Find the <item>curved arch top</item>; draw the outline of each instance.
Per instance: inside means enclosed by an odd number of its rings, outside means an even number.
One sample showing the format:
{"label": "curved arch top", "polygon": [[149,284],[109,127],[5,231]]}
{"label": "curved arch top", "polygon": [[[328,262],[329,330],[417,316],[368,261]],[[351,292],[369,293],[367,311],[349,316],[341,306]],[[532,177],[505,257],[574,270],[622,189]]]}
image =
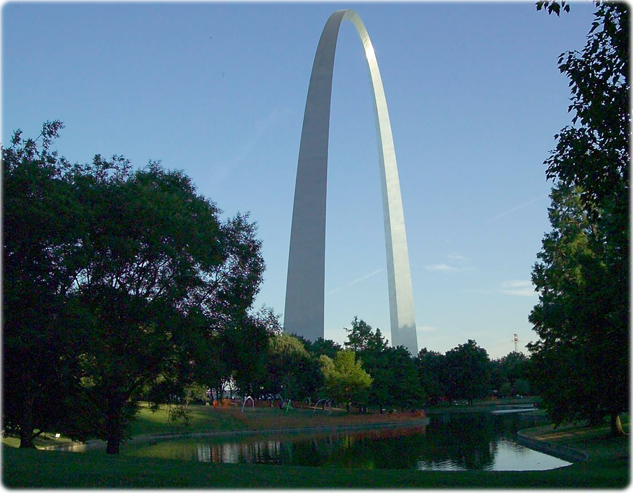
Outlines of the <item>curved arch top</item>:
{"label": "curved arch top", "polygon": [[313,341],[324,336],[325,233],[328,147],[332,81],[336,45],[340,26],[346,19],[353,23],[362,42],[371,81],[378,146],[385,232],[392,346],[405,346],[413,356],[417,355],[417,340],[406,234],[396,159],[386,99],[374,50],[365,26],[354,10],[342,10],[333,13],[327,21],[320,38],[311,74],[304,116],[299,154],[292,221],[284,320],[284,329]]}

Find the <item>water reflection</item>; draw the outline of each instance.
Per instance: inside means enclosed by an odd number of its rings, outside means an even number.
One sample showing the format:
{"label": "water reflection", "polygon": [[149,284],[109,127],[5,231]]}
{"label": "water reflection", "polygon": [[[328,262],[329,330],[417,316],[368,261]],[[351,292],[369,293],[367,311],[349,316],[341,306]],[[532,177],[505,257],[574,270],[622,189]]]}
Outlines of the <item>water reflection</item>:
{"label": "water reflection", "polygon": [[316,435],[289,434],[285,435],[264,435],[226,439],[210,438],[165,441],[149,445],[126,446],[125,453],[134,455],[177,458],[204,462],[265,464],[376,469],[461,470],[542,470],[565,466],[569,463],[519,445],[514,439],[517,430],[536,425],[535,421],[520,415],[471,414],[460,416],[433,416],[429,425],[425,427],[382,429],[358,432],[325,433]]}

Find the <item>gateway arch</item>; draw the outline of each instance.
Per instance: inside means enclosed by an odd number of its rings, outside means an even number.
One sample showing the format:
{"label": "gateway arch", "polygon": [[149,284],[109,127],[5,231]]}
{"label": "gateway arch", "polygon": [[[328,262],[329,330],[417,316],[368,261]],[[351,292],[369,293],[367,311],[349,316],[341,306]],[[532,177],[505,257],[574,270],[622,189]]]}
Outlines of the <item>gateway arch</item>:
{"label": "gateway arch", "polygon": [[418,352],[412,288],[404,218],[396,159],[387,105],[377,61],[371,41],[361,18],[352,10],[342,10],[333,13],[327,21],[320,38],[311,74],[304,116],[298,162],[291,231],[284,319],[284,330],[313,340],[324,336],[325,241],[328,144],[332,80],[337,37],[341,23],[347,19],[353,23],[362,42],[371,81],[377,137],[385,233],[392,346],[405,346],[414,357]]}

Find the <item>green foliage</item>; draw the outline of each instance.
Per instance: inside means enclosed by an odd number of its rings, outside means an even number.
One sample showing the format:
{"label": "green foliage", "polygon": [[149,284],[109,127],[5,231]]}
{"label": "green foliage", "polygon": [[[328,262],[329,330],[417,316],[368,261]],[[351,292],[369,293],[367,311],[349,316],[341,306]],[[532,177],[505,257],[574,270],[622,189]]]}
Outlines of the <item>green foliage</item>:
{"label": "green foliage", "polygon": [[561,9],[567,12],[571,11],[569,3],[563,0],[560,3],[556,0],[541,0],[536,3],[537,10],[542,10],[544,7],[550,15],[553,11],[558,17],[560,14]]}
{"label": "green foliage", "polygon": [[525,395],[530,393],[531,391],[531,387],[528,380],[522,379],[517,379],[514,384],[513,393],[519,395]]}
{"label": "green foliage", "polygon": [[222,346],[220,352],[222,361],[230,361],[229,367],[233,378],[242,395],[246,396],[250,395],[254,397],[258,395],[262,382],[266,377],[266,366],[271,338],[273,338],[281,333],[281,328],[278,315],[270,308],[262,307],[257,313],[247,316],[240,326],[230,331],[224,331],[223,335],[230,332],[231,338],[222,338],[232,342],[228,349],[231,358],[227,360],[225,353],[227,346]]}
{"label": "green foliage", "polygon": [[370,375],[373,381],[368,398],[370,402],[377,404],[381,411],[386,406],[397,406],[401,408],[415,408],[420,404],[423,394],[419,384],[416,365],[407,350],[401,346],[396,348],[390,347],[378,328],[374,331],[372,327],[364,321],[355,317],[348,332],[348,341],[344,343],[345,347],[351,348],[362,362],[364,368]]}
{"label": "green foliage", "polygon": [[71,287],[76,270],[73,265],[66,265],[61,261],[69,251],[73,252],[79,232],[74,217],[78,206],[76,198],[62,174],[70,165],[49,148],[63,125],[58,121],[44,123],[40,137],[33,139],[24,139],[20,130],[16,131],[9,147],[2,147],[3,190],[3,427],[5,432],[21,436],[21,447],[33,447],[33,437],[38,433],[58,429],[65,420],[70,408],[70,400],[78,392],[79,382],[74,355],[80,339],[68,317],[73,308],[72,304],[64,295]]}
{"label": "green foliage", "polygon": [[216,206],[195,193],[195,189],[189,178],[178,172],[167,172],[156,163],[132,173],[114,160],[109,162],[97,156],[91,165],[73,170],[73,184],[84,203],[79,219],[84,229],[80,261],[82,267],[72,294],[78,298],[84,308],[83,321],[86,328],[82,375],[93,383],[85,391],[95,406],[103,411],[103,416],[88,433],[115,443],[124,438],[123,431],[134,412],[140,389],[160,375],[180,388],[196,375],[191,367],[201,354],[190,342],[198,342],[242,320],[255,294],[263,266],[257,255],[259,245],[253,238],[254,229],[240,215],[221,225]]}
{"label": "green foliage", "polygon": [[[5,431],[19,432],[27,447],[37,427],[41,432],[53,427],[81,440],[92,436],[108,440],[108,452],[116,453],[137,410],[137,398],[148,394],[158,401],[185,397],[192,384],[237,373],[244,381],[253,378],[268,337],[266,322],[247,315],[261,282],[264,265],[255,226],[242,214],[221,223],[216,205],[197,194],[192,181],[181,172],[164,170],[156,161],[141,170],[133,171],[128,161],[117,155],[108,160],[97,154],[89,165],[71,165],[49,149],[62,123],[45,123],[41,143],[15,135],[9,148],[3,148],[3,169],[5,177],[5,230],[13,233],[4,237],[5,339],[3,375],[6,392],[3,410]],[[248,361],[234,342],[248,338]],[[44,419],[43,409],[48,409],[49,417]]]}
{"label": "green foliage", "polygon": [[417,360],[418,370],[418,375],[420,386],[425,393],[430,404],[437,404],[441,398],[446,395],[446,361],[445,356],[438,352],[428,350],[424,347],[418,354]]}
{"label": "green foliage", "polygon": [[559,59],[559,69],[570,78],[572,123],[556,135],[557,146],[546,161],[548,178],[554,180],[549,217],[553,230],[545,236],[532,277],[539,292],[539,302],[529,315],[540,340],[528,347],[533,354],[530,369],[531,380],[543,398],[543,404],[557,424],[582,418],[595,422],[607,413],[613,417],[629,407],[629,343],[628,338],[630,263],[629,182],[630,87],[629,74],[629,6],[623,3],[600,3],[583,51],[563,54]]}
{"label": "green foliage", "polygon": [[335,371],[334,360],[327,355],[320,355],[318,359],[319,365],[321,371],[324,376],[326,385],[329,378],[333,376]]}
{"label": "green foliage", "polygon": [[372,378],[363,368],[362,362],[356,359],[355,353],[350,350],[338,351],[333,361],[323,354],[320,359],[321,367],[324,374],[326,391],[328,396],[341,403],[347,403],[348,409],[351,404],[364,402],[367,398],[367,392],[372,383]]}
{"label": "green foliage", "polygon": [[525,395],[530,392],[530,387],[527,381],[527,368],[529,360],[523,353],[517,352],[512,352],[504,357],[491,362],[491,387],[496,390],[499,396]]}
{"label": "green foliage", "polygon": [[265,393],[275,394],[279,393],[285,397],[294,400],[302,400],[307,397],[315,397],[319,388],[323,387],[324,378],[317,359],[307,351],[300,339],[293,335],[282,333],[270,339],[268,358],[265,368],[265,379],[262,384]]}
{"label": "green foliage", "polygon": [[460,345],[446,353],[446,374],[445,387],[447,396],[451,399],[458,398],[465,398],[472,402],[472,398],[480,398],[489,395],[490,363],[488,355],[485,349],[479,347],[474,340],[468,340],[467,343]]}
{"label": "green foliage", "polygon": [[384,368],[388,371],[387,389],[388,400],[382,402],[392,406],[397,406],[403,409],[414,409],[420,407],[424,401],[425,395],[423,389],[420,385],[418,375],[418,370],[415,362],[407,350],[402,346],[390,347],[385,350],[385,364]]}
{"label": "green foliage", "polygon": [[372,327],[362,320],[358,320],[358,317],[354,317],[350,329],[346,328],[345,329],[348,334],[348,341],[344,343],[345,347],[351,349],[355,352],[359,352],[376,353],[381,351],[388,346],[388,341],[382,337],[381,331],[377,328],[375,333],[372,328]]}
{"label": "green foliage", "polygon": [[322,355],[326,355],[331,358],[334,358],[336,353],[343,349],[340,345],[332,340],[322,338],[324,337],[320,337],[315,341],[313,342],[300,338],[303,342],[306,348],[313,356],[318,357]]}

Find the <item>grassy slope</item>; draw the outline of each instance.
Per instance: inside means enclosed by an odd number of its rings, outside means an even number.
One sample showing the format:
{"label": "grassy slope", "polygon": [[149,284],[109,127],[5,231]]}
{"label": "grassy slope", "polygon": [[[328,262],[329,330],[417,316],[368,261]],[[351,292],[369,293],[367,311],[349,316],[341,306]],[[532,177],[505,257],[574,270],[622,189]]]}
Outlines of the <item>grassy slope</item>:
{"label": "grassy slope", "polygon": [[[555,470],[534,472],[427,472],[407,470],[360,470],[328,468],[326,472],[321,468],[278,466],[223,464],[206,464],[176,460],[55,452],[47,453],[3,447],[3,483],[9,487],[116,487],[159,488],[164,487],[265,488],[269,487],[284,488],[395,488],[400,487],[423,488],[503,488],[522,487],[572,488],[591,487],[597,488],[624,487],[629,483],[629,440],[607,438],[608,426],[598,430],[588,430],[582,427],[553,430],[549,426],[531,430],[530,435],[543,435],[562,444],[587,451],[591,456],[590,461]],[[188,431],[273,427],[316,426],[326,423],[350,421],[345,416],[317,417],[306,412],[287,415],[256,410],[249,417],[233,412],[215,413],[208,409],[198,409]],[[143,413],[134,428],[135,434],[165,431],[166,414],[151,415]],[[169,431],[183,431],[179,425]]]}

